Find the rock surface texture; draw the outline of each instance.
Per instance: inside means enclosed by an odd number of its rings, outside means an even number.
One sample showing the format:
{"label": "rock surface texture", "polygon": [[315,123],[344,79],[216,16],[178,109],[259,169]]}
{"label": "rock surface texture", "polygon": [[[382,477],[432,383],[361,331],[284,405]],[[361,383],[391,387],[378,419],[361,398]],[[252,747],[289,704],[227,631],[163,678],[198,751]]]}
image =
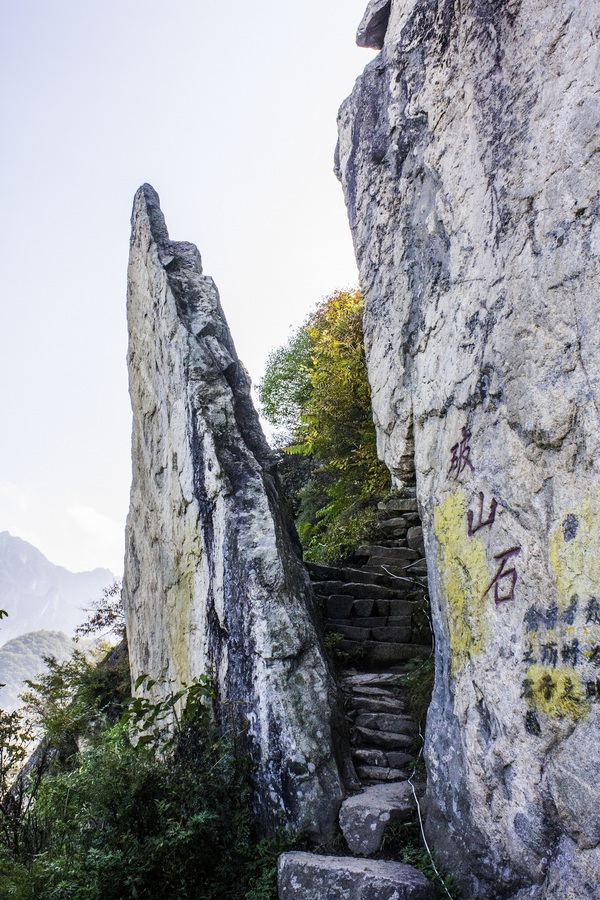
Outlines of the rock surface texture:
{"label": "rock surface texture", "polygon": [[599,471],[600,303],[600,5],[590,0],[392,0],[381,53],[369,64],[340,112],[337,169],[343,184],[365,300],[366,347],[380,453],[399,482],[415,466],[436,638],[436,685],[428,722],[428,833],[440,861],[460,881],[468,898],[583,898],[600,896],[600,778],[600,482]]}
{"label": "rock surface texture", "polygon": [[291,898],[298,900],[439,900],[438,890],[417,870],[411,866],[392,861],[323,856],[302,852],[289,852],[281,855],[278,862],[278,887],[280,900]]}
{"label": "rock surface texture", "polygon": [[253,760],[257,805],[267,827],[287,825],[319,833],[332,830],[343,793],[336,760],[336,693],[313,622],[314,609],[310,584],[277,493],[274,458],[264,438],[251,400],[248,380],[236,354],[213,281],[202,274],[200,256],[194,244],[170,241],[155,191],[146,184],[136,194],[133,211],[128,290],[130,392],[133,409],[133,478],[127,536],[124,594],[133,680],[143,673],[166,681],[153,690],[165,692],[211,669],[217,688],[217,711],[224,721],[233,721]]}

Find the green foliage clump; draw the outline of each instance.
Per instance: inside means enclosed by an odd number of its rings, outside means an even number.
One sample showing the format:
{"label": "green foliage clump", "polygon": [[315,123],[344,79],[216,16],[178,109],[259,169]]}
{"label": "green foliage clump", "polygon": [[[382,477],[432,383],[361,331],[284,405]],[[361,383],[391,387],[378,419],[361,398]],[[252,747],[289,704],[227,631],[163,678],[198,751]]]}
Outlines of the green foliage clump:
{"label": "green foliage clump", "polygon": [[209,678],[201,677],[175,691],[162,690],[163,700],[153,700],[150,693],[156,683],[144,676],[137,684],[147,692],[141,697],[127,699],[123,691],[123,654],[113,651],[110,662],[95,666],[80,653],[66,663],[50,662],[50,671],[29,687],[28,708],[34,723],[45,732],[29,770],[14,778],[32,734],[25,735],[21,719],[0,727],[0,896],[28,900],[105,900],[180,898],[184,900],[273,900],[276,896],[276,857],[283,848],[281,841],[266,841],[258,835],[251,812],[251,795],[247,762],[235,753],[235,736],[215,727],[207,703],[213,695]]}
{"label": "green foliage clump", "polygon": [[383,853],[387,858],[391,857],[405,864],[410,865],[422,872],[430,880],[441,888],[440,895],[449,897],[453,900],[462,900],[462,896],[454,882],[453,878],[436,867],[423,841],[420,828],[418,822],[407,822],[405,823],[395,823],[387,827],[383,841]]}
{"label": "green foliage clump", "polygon": [[389,490],[389,472],[377,458],[375,431],[371,414],[370,391],[364,354],[362,323],[362,298],[358,290],[337,292],[325,299],[287,343],[270,356],[259,393],[264,415],[277,430],[279,443],[287,456],[312,459],[312,466],[304,467],[301,487],[294,483],[293,494],[299,534],[309,558],[333,561],[344,557],[356,543],[371,537],[375,516],[364,511],[369,502]]}

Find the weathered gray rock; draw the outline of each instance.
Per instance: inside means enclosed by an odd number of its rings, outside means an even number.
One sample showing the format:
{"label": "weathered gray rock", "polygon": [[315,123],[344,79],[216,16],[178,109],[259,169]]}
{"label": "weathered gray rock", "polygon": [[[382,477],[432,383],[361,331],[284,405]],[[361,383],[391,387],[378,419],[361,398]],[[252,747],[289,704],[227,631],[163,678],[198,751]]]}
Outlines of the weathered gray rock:
{"label": "weathered gray rock", "polygon": [[411,787],[407,782],[396,783],[376,785],[365,788],[361,793],[346,799],[341,806],[339,819],[340,827],[350,850],[355,854],[368,857],[380,850],[386,828],[390,823],[408,820],[416,807]]}
{"label": "weathered gray rock", "polygon": [[368,7],[357,31],[356,41],[358,46],[376,49],[382,48],[390,16],[391,4],[391,0],[370,0]]}
{"label": "weathered gray rock", "polygon": [[310,585],[277,494],[274,462],[252,405],[248,381],[231,340],[213,281],[202,274],[199,252],[193,244],[170,241],[155,191],[147,184],[137,192],[133,210],[128,292],[130,390],[133,409],[133,480],[127,530],[124,596],[133,680],[143,673],[166,681],[155,686],[154,695],[159,696],[204,672],[212,671],[217,688],[217,713],[233,723],[253,762],[257,804],[266,826],[286,825],[323,833],[332,828],[343,792],[335,758],[335,692],[313,623]]}
{"label": "weathered gray rock", "polygon": [[278,862],[278,887],[280,900],[291,898],[295,900],[436,900],[439,896],[437,889],[417,870],[401,863],[382,860],[354,859],[349,857],[331,857],[301,852],[291,852],[280,855]]}
{"label": "weathered gray rock", "polygon": [[456,876],[469,898],[587,896],[581,886],[597,882],[597,796],[595,711],[600,700],[600,398],[600,305],[597,301],[600,272],[600,6],[593,0],[463,0],[393,0],[382,52],[368,65],[340,112],[337,166],[344,188],[365,301],[365,343],[380,453],[398,482],[415,470],[427,552],[436,642],[436,684],[428,724],[428,833],[442,864]]}

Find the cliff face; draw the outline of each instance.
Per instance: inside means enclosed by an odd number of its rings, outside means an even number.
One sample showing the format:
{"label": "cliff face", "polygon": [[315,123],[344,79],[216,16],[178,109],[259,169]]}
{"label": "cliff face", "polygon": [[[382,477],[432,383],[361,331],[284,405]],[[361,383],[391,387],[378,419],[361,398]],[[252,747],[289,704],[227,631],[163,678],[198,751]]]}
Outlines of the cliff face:
{"label": "cliff face", "polygon": [[[241,730],[254,766],[257,803],[266,826],[287,825],[325,833],[333,826],[342,791],[335,759],[333,724],[336,720],[334,689],[311,618],[312,598],[309,582],[277,496],[274,462],[252,405],[248,382],[231,340],[213,281],[204,275],[195,245],[170,241],[155,191],[147,184],[138,191],[134,203],[128,289],[130,391],[133,409],[133,480],[127,535],[124,595],[133,680],[143,673],[169,680],[172,689],[211,669],[218,689],[218,714]],[[154,689],[168,691],[169,684]]]}
{"label": "cliff face", "polygon": [[390,4],[373,0],[360,27],[361,43],[382,47],[340,110],[337,167],[344,189],[365,298],[366,346],[380,453],[398,480],[415,465],[426,544],[436,639],[436,685],[428,722],[428,833],[443,864],[458,876],[470,897],[595,897],[600,889],[600,495],[599,467],[600,307],[600,6],[591,0],[393,0]]}

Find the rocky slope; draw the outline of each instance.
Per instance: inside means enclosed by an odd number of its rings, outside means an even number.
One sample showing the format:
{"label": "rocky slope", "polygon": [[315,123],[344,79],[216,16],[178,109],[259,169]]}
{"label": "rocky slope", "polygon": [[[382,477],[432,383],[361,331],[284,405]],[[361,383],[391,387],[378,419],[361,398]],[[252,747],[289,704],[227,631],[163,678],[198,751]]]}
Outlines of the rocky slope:
{"label": "rocky slope", "polygon": [[336,758],[345,728],[337,707],[337,693],[313,623],[314,603],[308,576],[300,560],[295,535],[278,496],[274,457],[264,438],[252,403],[247,378],[234,348],[213,281],[202,274],[201,258],[194,244],[170,241],[155,191],[147,184],[137,192],[133,209],[128,291],[130,393],[133,407],[133,480],[127,529],[124,598],[133,679],[144,673],[163,680],[154,690],[162,693],[204,672],[212,672],[217,690],[217,713],[223,723],[234,726],[240,748],[244,746],[252,757],[257,807],[268,829],[289,825],[317,834],[332,830],[343,791]]}
{"label": "rocky slope", "polygon": [[343,184],[365,298],[365,338],[380,452],[397,481],[416,468],[419,506],[423,521],[436,639],[436,685],[428,725],[428,832],[442,863],[459,878],[469,898],[585,898],[600,894],[599,764],[600,692],[600,481],[598,472],[600,356],[597,349],[600,309],[596,299],[600,274],[600,7],[591,0],[390,0],[372,0],[361,26],[361,43],[381,48],[340,111],[337,168]]}

